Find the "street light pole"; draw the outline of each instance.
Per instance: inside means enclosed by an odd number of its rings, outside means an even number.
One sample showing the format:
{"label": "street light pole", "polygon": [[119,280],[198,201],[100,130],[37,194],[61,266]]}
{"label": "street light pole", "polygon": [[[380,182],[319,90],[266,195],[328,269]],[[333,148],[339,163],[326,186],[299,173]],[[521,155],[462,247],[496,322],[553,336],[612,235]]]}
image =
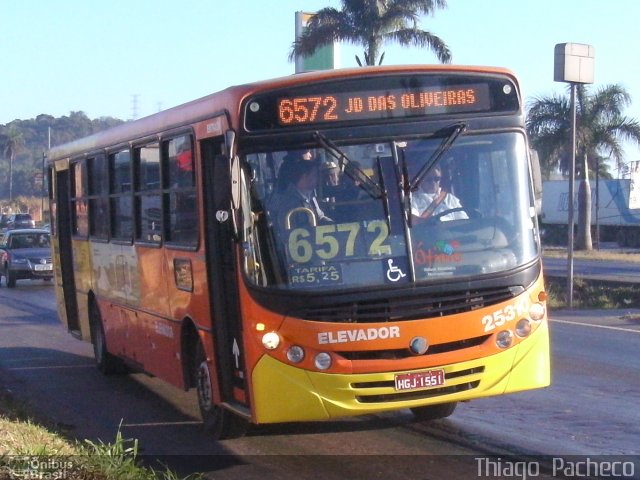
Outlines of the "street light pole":
{"label": "street light pole", "polygon": [[569,308],[573,308],[573,272],[574,226],[575,176],[576,134],[576,92],[578,84],[593,83],[594,51],[593,46],[574,43],[556,44],[554,51],[554,81],[570,83],[571,95],[571,159],[569,172],[568,223],[568,267],[567,290],[567,301]]}
{"label": "street light pole", "polygon": [[568,254],[567,259],[568,263],[567,268],[568,273],[567,282],[567,302],[569,308],[573,308],[573,278],[574,274],[573,269],[574,264],[573,260],[574,246],[574,217],[575,207],[574,203],[575,195],[575,161],[576,139],[576,97],[577,83],[570,83],[571,99],[571,157],[569,169],[568,229]]}

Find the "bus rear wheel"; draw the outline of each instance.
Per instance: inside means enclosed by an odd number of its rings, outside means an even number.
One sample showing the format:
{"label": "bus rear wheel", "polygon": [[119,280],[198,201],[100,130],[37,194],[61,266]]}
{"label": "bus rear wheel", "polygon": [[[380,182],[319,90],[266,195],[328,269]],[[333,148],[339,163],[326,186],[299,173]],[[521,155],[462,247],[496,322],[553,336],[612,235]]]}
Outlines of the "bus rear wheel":
{"label": "bus rear wheel", "polygon": [[204,348],[199,341],[195,352],[194,371],[194,378],[196,379],[197,397],[200,410],[205,431],[211,433],[216,440],[228,439],[242,437],[246,432],[248,428],[248,422],[232,412],[214,403],[212,387],[212,378],[215,378],[210,365],[206,358]]}
{"label": "bus rear wheel", "polygon": [[422,421],[430,421],[448,417],[453,413],[457,405],[457,402],[449,402],[440,404],[410,408],[417,420]]}
{"label": "bus rear wheel", "polygon": [[94,300],[90,305],[90,326],[95,362],[99,371],[106,375],[117,373],[123,373],[125,369],[123,362],[117,357],[109,353],[107,349],[106,340],[101,314],[98,306]]}

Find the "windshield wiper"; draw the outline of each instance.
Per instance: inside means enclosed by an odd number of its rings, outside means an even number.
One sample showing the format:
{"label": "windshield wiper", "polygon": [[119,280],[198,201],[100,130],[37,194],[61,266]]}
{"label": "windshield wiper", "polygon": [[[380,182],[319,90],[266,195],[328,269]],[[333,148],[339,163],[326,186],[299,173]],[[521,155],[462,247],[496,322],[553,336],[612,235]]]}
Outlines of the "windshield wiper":
{"label": "windshield wiper", "polygon": [[[399,153],[399,164],[401,168],[401,183],[403,195],[405,217],[409,224],[409,226],[412,226],[412,218],[409,212],[411,212],[412,197],[412,193],[409,178],[408,168],[406,158],[405,151],[403,148]],[[396,147],[396,153],[398,150]]]}
{"label": "windshield wiper", "polygon": [[410,180],[409,187],[410,191],[416,191],[421,182],[426,175],[438,161],[445,152],[448,151],[457,138],[465,129],[467,125],[461,122],[445,128],[453,130],[445,137],[444,137],[441,143],[428,160],[422,167],[411,181]]}
{"label": "windshield wiper", "polygon": [[337,160],[341,169],[344,168],[344,173],[352,179],[357,185],[368,193],[373,199],[379,199],[385,196],[384,189],[369,177],[340,150],[338,146],[319,132],[315,132],[314,137],[317,142],[333,157]]}

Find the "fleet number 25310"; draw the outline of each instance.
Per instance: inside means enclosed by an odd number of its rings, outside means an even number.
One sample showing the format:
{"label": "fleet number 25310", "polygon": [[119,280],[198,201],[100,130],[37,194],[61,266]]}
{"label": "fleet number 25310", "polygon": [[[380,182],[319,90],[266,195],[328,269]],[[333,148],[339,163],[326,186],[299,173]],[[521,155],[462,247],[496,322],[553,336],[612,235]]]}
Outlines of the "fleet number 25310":
{"label": "fleet number 25310", "polygon": [[484,327],[484,332],[489,332],[504,325],[509,322],[513,321],[527,313],[528,309],[528,303],[527,299],[521,299],[510,305],[504,307],[484,316],[481,321]]}

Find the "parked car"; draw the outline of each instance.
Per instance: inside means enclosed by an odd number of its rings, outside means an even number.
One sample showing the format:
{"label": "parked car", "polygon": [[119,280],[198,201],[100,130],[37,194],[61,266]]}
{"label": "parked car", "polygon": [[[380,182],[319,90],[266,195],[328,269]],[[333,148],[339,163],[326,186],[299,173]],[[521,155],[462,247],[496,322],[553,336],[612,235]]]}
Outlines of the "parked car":
{"label": "parked car", "polygon": [[12,288],[16,286],[16,281],[23,279],[37,279],[52,280],[53,270],[49,230],[30,228],[28,229],[16,229],[5,232],[0,242],[0,286],[4,275],[7,287]]}
{"label": "parked car", "polygon": [[7,220],[6,225],[7,230],[13,229],[26,228],[35,228],[35,222],[30,214],[26,213],[18,213],[16,214],[10,214]]}

